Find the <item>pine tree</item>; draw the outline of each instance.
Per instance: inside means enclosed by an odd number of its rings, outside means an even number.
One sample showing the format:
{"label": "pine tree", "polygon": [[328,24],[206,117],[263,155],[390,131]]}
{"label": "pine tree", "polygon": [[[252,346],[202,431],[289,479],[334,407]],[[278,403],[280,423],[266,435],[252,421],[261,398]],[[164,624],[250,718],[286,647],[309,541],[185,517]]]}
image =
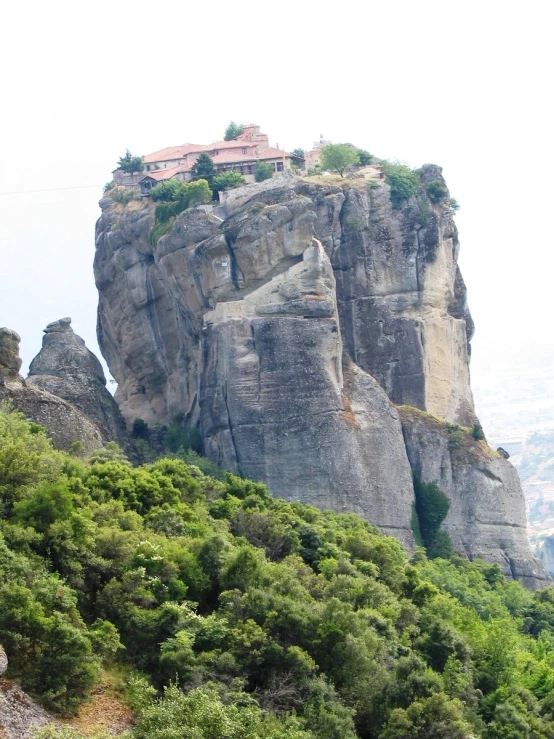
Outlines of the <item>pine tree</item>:
{"label": "pine tree", "polygon": [[206,153],[201,153],[193,166],[191,170],[193,180],[205,179],[208,183],[211,189],[213,189],[213,179],[216,175],[216,171],[212,158]]}

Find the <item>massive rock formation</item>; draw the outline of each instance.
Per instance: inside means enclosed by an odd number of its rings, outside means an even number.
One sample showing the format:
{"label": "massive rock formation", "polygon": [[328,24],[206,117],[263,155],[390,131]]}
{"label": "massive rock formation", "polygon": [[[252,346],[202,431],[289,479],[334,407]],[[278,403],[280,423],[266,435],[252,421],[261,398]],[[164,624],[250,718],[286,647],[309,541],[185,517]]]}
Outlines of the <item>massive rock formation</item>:
{"label": "massive rock formation", "polygon": [[[517,476],[509,464],[496,459],[453,461],[437,432],[435,456],[428,462],[421,451],[435,432],[434,420],[471,426],[476,420],[469,380],[469,346],[473,325],[467,308],[465,287],[457,265],[458,237],[447,199],[435,204],[426,196],[426,184],[443,179],[440,169],[429,164],[420,171],[420,190],[398,209],[392,208],[388,186],[372,168],[361,177],[343,181],[285,176],[222,194],[220,205],[191,208],[177,217],[169,232],[153,245],[149,237],[154,221],[154,205],[133,200],[126,206],[104,197],[97,232],[95,275],[99,291],[98,332],[100,346],[119,387],[115,396],[128,423],[139,417],[151,424],[171,424],[177,413],[201,431],[205,453],[229,469],[266,482],[272,494],[362,514],[412,547],[410,520],[414,497],[411,468],[425,480],[436,479],[453,502],[447,523],[458,552],[499,561],[507,575],[523,576],[531,586],[544,574],[531,556],[524,537],[525,515]],[[430,423],[403,413],[404,437],[395,404],[421,409]]]}
{"label": "massive rock formation", "polygon": [[104,442],[114,440],[124,447],[128,444],[128,436],[125,424],[117,405],[106,387],[106,380],[100,361],[86,348],[84,340],[73,332],[70,318],[63,318],[48,325],[44,331],[42,349],[31,363],[27,380],[27,386],[40,388],[67,401],[77,408],[94,423],[99,430]]}
{"label": "massive rock formation", "polygon": [[27,384],[19,374],[21,363],[19,352],[20,337],[16,332],[6,328],[0,328],[0,401],[9,401],[18,410],[22,412],[30,419],[46,427],[56,447],[63,450],[70,450],[73,443],[77,441],[81,442],[86,453],[103,445],[101,433],[95,424],[73,405],[43,389]]}

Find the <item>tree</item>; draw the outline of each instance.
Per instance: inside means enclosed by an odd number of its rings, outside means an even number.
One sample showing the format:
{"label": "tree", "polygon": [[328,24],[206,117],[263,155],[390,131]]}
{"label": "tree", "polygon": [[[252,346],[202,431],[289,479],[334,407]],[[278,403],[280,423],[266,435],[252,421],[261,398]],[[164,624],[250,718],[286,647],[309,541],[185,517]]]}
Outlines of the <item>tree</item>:
{"label": "tree", "polygon": [[366,150],[358,149],[359,162],[361,166],[366,166],[370,164],[373,160],[373,156],[368,152]]}
{"label": "tree", "polygon": [[144,169],[144,164],[140,156],[133,156],[127,148],[125,155],[118,160],[118,167],[125,172],[130,174],[138,172],[142,172]]}
{"label": "tree", "polygon": [[207,153],[203,152],[199,156],[191,170],[193,180],[198,180],[203,179],[207,181],[210,189],[213,189],[213,180],[216,175],[216,171],[213,160],[211,158]]}
{"label": "tree", "polygon": [[304,149],[300,148],[295,148],[291,153],[291,157],[295,160],[292,164],[303,168],[305,164],[305,153]]}
{"label": "tree", "polygon": [[274,172],[273,167],[270,163],[262,161],[258,161],[256,165],[255,172],[255,182],[261,182],[271,178]]}
{"label": "tree", "polygon": [[413,739],[427,739],[431,737],[450,739],[472,739],[475,735],[472,728],[465,720],[463,714],[463,704],[458,700],[449,698],[442,693],[438,693],[425,700],[412,703],[407,710],[399,708],[392,711],[390,718],[383,732],[379,735],[380,739],[405,739],[409,737]]}
{"label": "tree", "polygon": [[237,137],[243,133],[244,128],[243,124],[238,124],[233,121],[231,121],[227,127],[225,131],[224,138],[225,141],[235,140]]}
{"label": "tree", "polygon": [[244,177],[234,170],[232,171],[227,171],[215,176],[213,180],[213,189],[216,191],[222,191],[232,189],[246,184]]}
{"label": "tree", "polygon": [[347,168],[358,163],[359,159],[358,150],[347,144],[330,144],[322,148],[321,153],[321,160],[323,169],[337,172],[342,178]]}

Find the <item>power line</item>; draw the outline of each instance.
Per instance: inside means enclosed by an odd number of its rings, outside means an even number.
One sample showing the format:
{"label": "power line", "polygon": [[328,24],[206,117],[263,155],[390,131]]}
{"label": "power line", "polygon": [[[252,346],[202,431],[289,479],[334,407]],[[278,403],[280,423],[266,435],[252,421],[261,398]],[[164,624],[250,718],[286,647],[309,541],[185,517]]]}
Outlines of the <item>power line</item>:
{"label": "power line", "polygon": [[82,189],[91,189],[93,188],[98,189],[102,187],[102,185],[88,185],[86,186],[77,186],[67,187],[53,188],[32,190],[14,191],[4,191],[0,192],[0,196],[7,195],[12,195],[38,193],[47,192],[62,191],[66,191]]}

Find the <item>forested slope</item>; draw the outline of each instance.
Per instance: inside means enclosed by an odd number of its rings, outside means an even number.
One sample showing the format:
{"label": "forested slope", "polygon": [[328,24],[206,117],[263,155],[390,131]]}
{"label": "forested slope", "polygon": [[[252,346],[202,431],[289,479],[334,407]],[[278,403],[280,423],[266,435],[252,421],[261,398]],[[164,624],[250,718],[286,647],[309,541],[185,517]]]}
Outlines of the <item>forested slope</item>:
{"label": "forested slope", "polygon": [[323,512],[311,506],[270,498],[264,486],[229,474],[222,482],[175,457],[133,468],[112,443],[83,460],[54,450],[43,430],[5,407],[0,414],[0,641],[10,660],[8,675],[55,713],[73,713],[96,685],[100,671],[118,670],[126,675],[127,695],[136,713],[135,739],[165,737],[330,739],[424,737],[554,737],[554,590],[547,588],[532,594],[515,582],[507,582],[496,564],[428,558],[421,548],[409,563],[401,545],[356,515]]}

